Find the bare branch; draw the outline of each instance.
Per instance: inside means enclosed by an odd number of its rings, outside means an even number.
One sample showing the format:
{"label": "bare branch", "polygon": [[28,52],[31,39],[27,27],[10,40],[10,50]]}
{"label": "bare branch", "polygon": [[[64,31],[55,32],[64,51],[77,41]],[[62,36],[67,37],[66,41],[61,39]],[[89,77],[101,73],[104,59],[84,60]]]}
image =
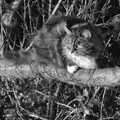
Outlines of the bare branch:
{"label": "bare branch", "polygon": [[[0,74],[1,78],[3,77],[11,79],[9,78],[34,78],[37,73],[41,73],[47,78],[48,78],[59,80],[66,83],[71,84],[80,85],[82,84],[96,86],[96,85],[103,86],[118,86],[120,83],[120,69],[116,67],[117,68],[105,69],[91,70],[84,70],[82,69],[77,72],[74,74],[73,75],[68,73],[63,69],[57,68],[55,66],[49,65],[51,66],[40,65],[36,63],[34,63],[30,66],[31,65],[24,65],[16,66],[12,63],[6,60],[0,60]],[[51,79],[47,79],[49,80]]]}

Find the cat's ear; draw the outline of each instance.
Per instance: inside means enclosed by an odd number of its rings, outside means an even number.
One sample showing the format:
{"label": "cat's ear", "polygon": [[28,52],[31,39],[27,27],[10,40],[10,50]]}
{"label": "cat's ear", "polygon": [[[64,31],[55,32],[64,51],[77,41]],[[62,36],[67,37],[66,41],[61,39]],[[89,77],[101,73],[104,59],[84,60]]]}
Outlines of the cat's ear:
{"label": "cat's ear", "polygon": [[92,35],[89,29],[85,28],[85,25],[86,27],[88,23],[84,22],[85,23],[76,24],[71,27],[71,29],[74,29],[72,30],[76,29],[80,29],[81,31],[81,33],[82,37],[87,38],[91,38],[92,36]]}
{"label": "cat's ear", "polygon": [[92,35],[89,29],[86,29],[82,31],[81,35],[85,38],[89,38],[89,40],[92,36]]}

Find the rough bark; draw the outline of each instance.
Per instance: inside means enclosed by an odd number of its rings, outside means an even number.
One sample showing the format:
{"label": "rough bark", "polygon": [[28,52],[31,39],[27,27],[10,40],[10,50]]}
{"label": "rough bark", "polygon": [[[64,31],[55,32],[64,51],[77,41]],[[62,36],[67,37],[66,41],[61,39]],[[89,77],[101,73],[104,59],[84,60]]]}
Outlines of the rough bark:
{"label": "rough bark", "polygon": [[0,60],[0,74],[1,78],[15,79],[16,78],[35,78],[37,73],[39,73],[43,74],[46,78],[51,78],[47,80],[54,79],[70,84],[80,85],[82,84],[96,86],[96,85],[103,86],[118,86],[120,83],[120,68],[116,67],[116,68],[103,69],[93,70],[80,70],[76,72],[76,73],[72,75],[68,73],[63,69],[57,68],[51,65],[50,66],[40,65],[36,63],[34,63],[30,65],[21,65],[17,66],[10,62],[11,61],[4,60]]}

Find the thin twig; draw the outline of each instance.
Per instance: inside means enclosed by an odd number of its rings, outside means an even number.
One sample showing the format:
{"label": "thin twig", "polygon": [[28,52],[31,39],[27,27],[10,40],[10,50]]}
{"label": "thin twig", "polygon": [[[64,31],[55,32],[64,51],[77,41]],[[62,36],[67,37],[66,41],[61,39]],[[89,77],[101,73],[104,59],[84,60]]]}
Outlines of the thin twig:
{"label": "thin twig", "polygon": [[52,8],[52,0],[49,0],[49,16],[50,16]]}
{"label": "thin twig", "polygon": [[43,20],[43,23],[45,23],[45,15],[44,4],[44,0],[42,0],[42,14],[43,18],[42,16]]}
{"label": "thin twig", "polygon": [[[0,19],[1,30],[0,39],[0,57],[3,58],[3,34],[4,28],[3,27],[2,20]],[[1,0],[0,3],[0,17],[1,19],[2,17],[2,8],[3,0]]]}
{"label": "thin twig", "polygon": [[59,7],[62,1],[63,0],[59,0],[56,6],[52,12],[53,13],[49,16],[48,20],[55,14]]}
{"label": "thin twig", "polygon": [[76,2],[76,0],[74,0],[68,10],[66,14],[67,15],[71,14],[71,13],[73,10],[74,6]]}

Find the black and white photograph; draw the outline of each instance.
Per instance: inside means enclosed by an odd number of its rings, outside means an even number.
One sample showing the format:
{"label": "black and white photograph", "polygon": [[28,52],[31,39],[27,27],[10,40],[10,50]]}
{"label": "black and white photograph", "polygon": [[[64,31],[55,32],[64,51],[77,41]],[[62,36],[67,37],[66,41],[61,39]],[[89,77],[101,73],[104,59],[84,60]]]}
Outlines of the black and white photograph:
{"label": "black and white photograph", "polygon": [[120,120],[120,0],[0,0],[0,120]]}

